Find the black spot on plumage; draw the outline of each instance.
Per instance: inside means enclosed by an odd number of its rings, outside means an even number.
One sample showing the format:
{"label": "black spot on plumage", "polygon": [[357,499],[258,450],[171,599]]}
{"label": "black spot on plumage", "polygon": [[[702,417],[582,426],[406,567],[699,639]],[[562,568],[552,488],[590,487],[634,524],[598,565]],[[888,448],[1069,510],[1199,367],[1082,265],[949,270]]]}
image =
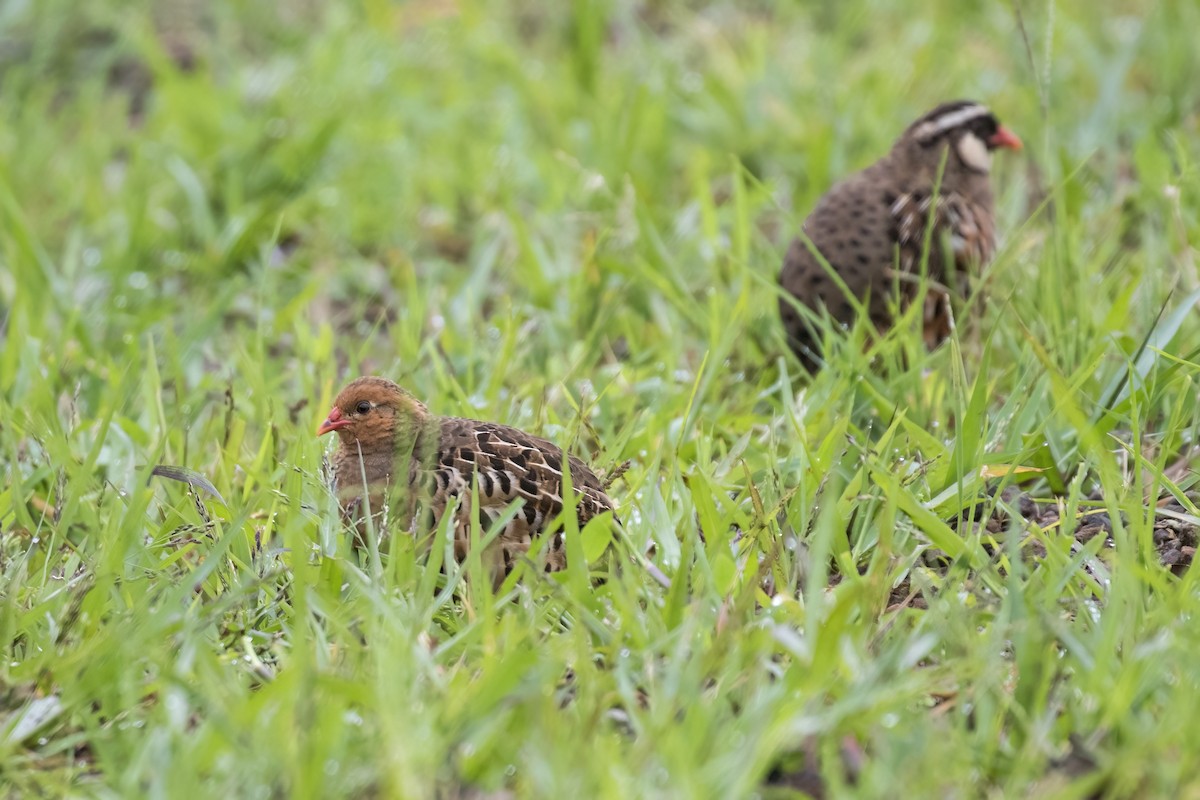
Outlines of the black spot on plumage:
{"label": "black spot on plumage", "polygon": [[547,466],[556,471],[561,471],[562,467],[561,457],[554,454],[544,454],[545,462]]}
{"label": "black spot on plumage", "polygon": [[491,431],[484,429],[476,431],[476,436],[477,442],[481,445],[487,444],[491,438]]}
{"label": "black spot on plumage", "polygon": [[535,481],[529,478],[521,478],[519,484],[522,491],[527,494],[534,497],[538,496],[538,487]]}
{"label": "black spot on plumage", "polygon": [[478,471],[480,491],[486,496],[489,497],[494,493],[493,479],[490,473],[486,471]]}
{"label": "black spot on plumage", "polygon": [[524,515],[527,522],[530,526],[535,526],[538,514],[537,510],[533,504],[529,502],[526,502],[522,509]]}
{"label": "black spot on plumage", "polygon": [[442,467],[452,467],[454,464],[454,450],[449,450],[442,453],[439,462]]}
{"label": "black spot on plumage", "polygon": [[501,492],[505,497],[511,493],[511,479],[506,471],[497,472],[496,478],[500,486]]}
{"label": "black spot on plumage", "polygon": [[523,452],[519,452],[510,456],[510,461],[518,468],[522,470],[527,468],[526,456]]}
{"label": "black spot on plumage", "polygon": [[475,458],[474,452],[468,449],[462,449],[460,452],[460,458],[465,461],[470,462],[474,462]]}

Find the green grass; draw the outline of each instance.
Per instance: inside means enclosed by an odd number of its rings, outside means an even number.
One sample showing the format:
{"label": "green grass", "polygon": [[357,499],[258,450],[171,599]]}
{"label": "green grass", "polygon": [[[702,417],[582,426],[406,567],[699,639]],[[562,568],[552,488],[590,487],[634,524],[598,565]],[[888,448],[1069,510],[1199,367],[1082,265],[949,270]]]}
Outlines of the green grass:
{"label": "green grass", "polygon": [[[202,3],[41,0],[0,6],[0,784],[9,796],[452,797],[507,790],[522,796],[782,796],[806,769],[833,796],[1200,796],[1199,577],[1159,565],[1154,499],[1175,496],[1195,537],[1197,470],[1166,468],[1193,452],[1200,431],[1197,239],[1200,235],[1200,7],[1186,0],[1020,2],[1026,40],[1010,3],[850,1],[836,3],[522,2]],[[669,592],[632,569],[593,590],[578,558],[560,581],[536,575],[494,597],[484,584],[419,564],[400,542],[380,559],[355,557],[325,485],[315,426],[345,379],[368,371],[398,379],[438,412],[506,422],[570,445],[604,471],[632,462],[612,491],[630,534],[675,581]],[[947,346],[926,355],[913,318],[864,357],[859,329],[836,342],[829,367],[809,381],[786,350],[776,316],[775,276],[789,237],[830,182],[880,155],[907,122],[941,100],[981,98],[1027,141],[1026,152],[997,159],[997,201],[1004,246]],[[162,462],[204,474],[225,499],[196,501],[182,484],[147,477]],[[1018,481],[1034,498],[1061,503],[1061,524],[1024,522],[1010,490]],[[1081,512],[1099,507],[1113,519],[1112,538],[1074,536]]]}

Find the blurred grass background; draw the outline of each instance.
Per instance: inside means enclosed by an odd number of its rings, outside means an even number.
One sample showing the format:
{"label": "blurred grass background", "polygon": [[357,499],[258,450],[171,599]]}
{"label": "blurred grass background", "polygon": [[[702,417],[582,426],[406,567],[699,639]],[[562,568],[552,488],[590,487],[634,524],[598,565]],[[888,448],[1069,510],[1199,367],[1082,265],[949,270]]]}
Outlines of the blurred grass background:
{"label": "blurred grass background", "polygon": [[[739,796],[807,792],[832,796],[1194,796],[1200,789],[1195,576],[1163,568],[1155,500],[1172,498],[1194,549],[1199,325],[1196,308],[1200,173],[1200,7],[1192,2],[631,2],[252,2],[12,0],[0,6],[0,681],[0,781],[9,795],[184,796]],[[613,491],[630,532],[676,580],[670,593],[626,574],[591,592],[576,563],[565,583],[534,577],[496,598],[399,557],[359,567],[325,488],[315,427],[342,381],[366,371],[395,377],[440,413],[500,420],[569,444],[606,471],[633,462]],[[786,352],[776,316],[774,281],[786,243],[816,199],[835,179],[876,159],[913,117],[956,96],[983,100],[1027,142],[1025,152],[996,160],[1001,251],[948,346],[926,355],[912,319],[866,357],[850,338],[811,381]],[[224,502],[146,480],[154,463],[182,464],[211,478]],[[1059,523],[1033,525],[1004,491],[1020,477],[1031,496],[1058,507]],[[1077,537],[1081,508],[1105,512],[1111,536]]]}

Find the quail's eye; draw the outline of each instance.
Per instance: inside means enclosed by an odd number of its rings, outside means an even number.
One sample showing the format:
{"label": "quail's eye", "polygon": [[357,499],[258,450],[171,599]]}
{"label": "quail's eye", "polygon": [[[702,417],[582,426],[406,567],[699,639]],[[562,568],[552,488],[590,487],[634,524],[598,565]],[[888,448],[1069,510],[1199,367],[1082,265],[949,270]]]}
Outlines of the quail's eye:
{"label": "quail's eye", "polygon": [[372,406],[369,402],[364,400],[359,402],[356,406],[355,409],[358,414],[365,414],[370,411]]}

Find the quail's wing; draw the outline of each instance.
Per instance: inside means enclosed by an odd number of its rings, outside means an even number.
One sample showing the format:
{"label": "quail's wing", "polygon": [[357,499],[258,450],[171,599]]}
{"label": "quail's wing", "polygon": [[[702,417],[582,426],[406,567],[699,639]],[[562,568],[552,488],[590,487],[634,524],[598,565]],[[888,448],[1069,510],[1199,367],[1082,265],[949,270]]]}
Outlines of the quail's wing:
{"label": "quail's wing", "polygon": [[[443,420],[440,444],[433,482],[436,493],[446,498],[469,492],[473,480],[477,475],[481,511],[497,513],[518,499],[525,500],[516,520],[524,522],[532,535],[562,511],[562,451],[551,442],[510,427],[464,419],[450,418]],[[578,458],[569,457],[572,484],[578,494],[577,510],[581,523],[613,507],[596,475]]]}
{"label": "quail's wing", "polygon": [[[860,300],[870,297],[872,316],[877,317],[886,298],[887,276],[895,258],[894,221],[888,207],[897,194],[878,164],[837,184],[824,195],[805,222],[803,230],[837,276],[837,281],[799,237],[789,248],[781,276],[782,287],[813,309],[824,306],[835,320],[848,323],[856,317],[854,304],[846,294]],[[784,313],[785,325],[790,322],[790,315]]]}
{"label": "quail's wing", "polygon": [[933,224],[933,234],[930,240],[928,259],[928,274],[936,280],[945,281],[949,275],[944,265],[943,248],[947,243],[956,271],[966,271],[971,265],[985,264],[992,258],[995,246],[994,222],[990,213],[960,194],[951,191],[935,198],[930,191],[923,190],[899,195],[890,207],[894,234],[900,253],[900,269],[906,272],[918,272],[924,252],[927,227]]}

